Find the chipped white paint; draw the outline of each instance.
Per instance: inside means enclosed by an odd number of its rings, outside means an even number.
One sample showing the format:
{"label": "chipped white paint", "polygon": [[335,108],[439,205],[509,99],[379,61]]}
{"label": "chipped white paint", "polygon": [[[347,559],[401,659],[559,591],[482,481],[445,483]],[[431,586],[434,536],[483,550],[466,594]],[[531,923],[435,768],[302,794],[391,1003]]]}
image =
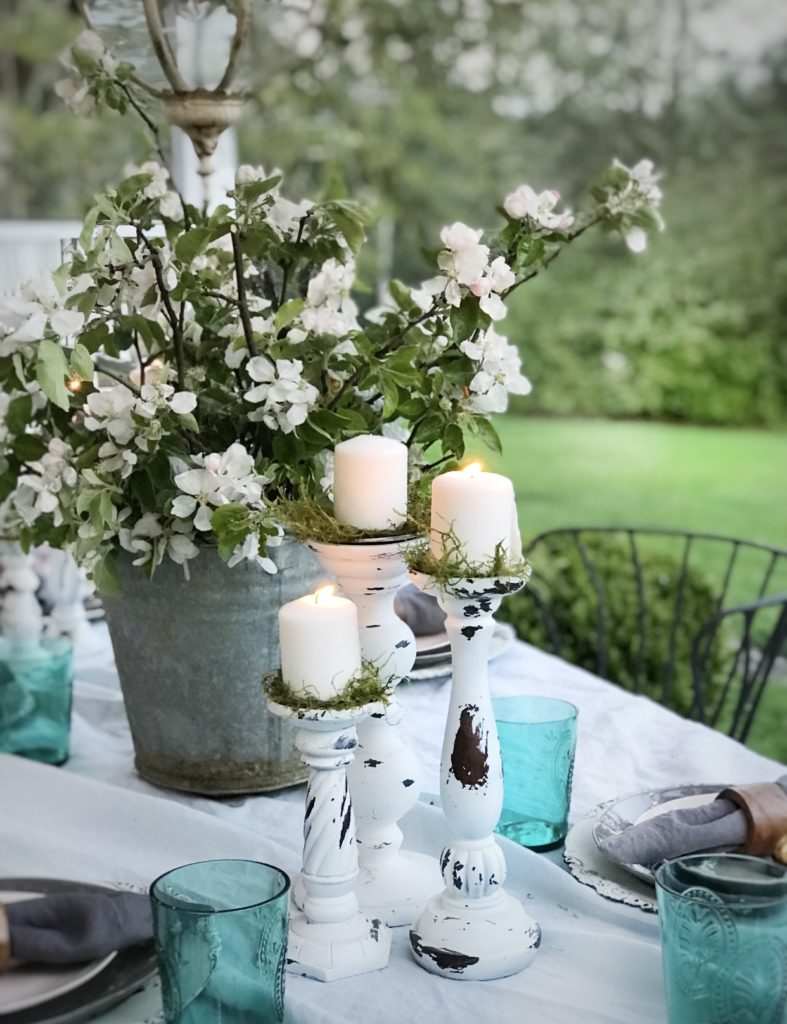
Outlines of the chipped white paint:
{"label": "chipped white paint", "polygon": [[345,769],[353,760],[357,744],[356,725],[368,713],[381,711],[381,705],[373,704],[344,711],[309,711],[299,713],[269,701],[270,710],[281,717],[295,719],[297,725],[296,746],[309,769],[305,809],[303,867],[300,879],[303,889],[302,908],[291,913],[286,967],[289,972],[324,981],[332,981],[384,968],[388,963],[392,934],[381,920],[370,918],[360,911],[355,889],[358,873],[358,858],[352,802]]}
{"label": "chipped white paint", "polygon": [[[393,699],[384,714],[370,715],[358,724],[358,754],[347,771],[358,821],[357,834],[360,870],[356,891],[363,911],[393,926],[411,925],[429,897],[442,887],[439,869],[431,857],[401,849],[403,835],[397,822],[417,803],[421,789],[421,773],[417,758],[401,737],[401,708]],[[341,545],[311,544],[325,569],[337,578],[345,594],[357,605],[362,656],[377,665],[383,678],[394,687],[409,674],[415,660],[416,648],[413,632],[397,615],[393,604],[398,590],[409,580],[403,554],[406,542],[398,540]]]}
{"label": "chipped white paint", "polygon": [[503,806],[503,782],[501,754],[489,691],[487,668],[489,646],[494,630],[493,615],[504,596],[522,588],[524,579],[481,579],[453,581],[442,591],[431,577],[413,573],[413,579],[421,589],[434,593],[447,616],[446,627],[451,644],[453,668],[452,687],[441,761],[441,802],[451,838],[440,859],[444,889],[430,900],[409,933],[416,960],[428,971],[450,978],[473,980],[497,979],[519,972],[533,960],[541,939],[540,928],[518,901],[503,890],[507,870],[504,855],[493,835]]}

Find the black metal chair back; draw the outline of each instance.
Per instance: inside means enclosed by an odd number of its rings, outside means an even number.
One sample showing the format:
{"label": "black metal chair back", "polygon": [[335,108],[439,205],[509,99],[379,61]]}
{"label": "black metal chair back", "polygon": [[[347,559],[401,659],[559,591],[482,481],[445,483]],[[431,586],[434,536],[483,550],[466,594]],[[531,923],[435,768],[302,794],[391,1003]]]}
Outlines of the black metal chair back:
{"label": "black metal chair back", "polygon": [[[638,693],[645,689],[669,707],[677,665],[678,634],[693,589],[687,583],[698,568],[714,589],[713,609],[692,637],[690,660],[692,699],[689,716],[724,731],[744,743],[770,676],[787,643],[787,551],[776,547],[713,534],[656,529],[573,527],[547,531],[538,535],[529,545],[528,556],[535,571],[526,592],[539,609],[547,650],[572,660],[564,648],[548,572],[550,551],[574,549],[586,574],[595,607],[595,663],[583,665],[606,679],[610,677],[610,580],[605,578],[603,560],[597,557],[598,538],[617,537],[627,551],[636,597],[636,642],[626,648],[628,688]],[[648,554],[668,550],[676,560],[674,600],[658,679],[646,679],[646,650],[651,622],[648,588],[644,568]],[[724,679],[719,679],[719,644],[724,645]],[[709,686],[711,668],[714,674],[714,686]]]}

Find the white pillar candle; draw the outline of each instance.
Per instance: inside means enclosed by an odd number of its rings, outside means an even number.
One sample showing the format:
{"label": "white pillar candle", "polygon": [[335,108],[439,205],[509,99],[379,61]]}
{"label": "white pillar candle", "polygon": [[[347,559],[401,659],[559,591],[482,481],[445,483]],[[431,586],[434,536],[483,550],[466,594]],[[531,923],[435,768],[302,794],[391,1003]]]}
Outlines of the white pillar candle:
{"label": "white pillar candle", "polygon": [[361,671],[361,655],[356,606],[349,600],[335,595],[331,585],[283,605],[279,613],[282,680],[295,695],[318,700],[330,700],[340,694],[350,680]]}
{"label": "white pillar candle", "polygon": [[390,530],[404,525],[407,516],[408,470],[408,449],[402,442],[376,435],[360,435],[336,445],[334,468],[334,513],[337,520],[364,530]]}
{"label": "white pillar candle", "polygon": [[432,485],[430,548],[435,558],[440,559],[458,543],[459,549],[457,555],[474,564],[487,564],[494,558],[497,546],[502,544],[509,559],[516,560],[521,557],[521,542],[518,526],[514,490],[510,479],[499,474],[484,472],[479,464],[475,463],[460,471],[447,472],[435,478]]}

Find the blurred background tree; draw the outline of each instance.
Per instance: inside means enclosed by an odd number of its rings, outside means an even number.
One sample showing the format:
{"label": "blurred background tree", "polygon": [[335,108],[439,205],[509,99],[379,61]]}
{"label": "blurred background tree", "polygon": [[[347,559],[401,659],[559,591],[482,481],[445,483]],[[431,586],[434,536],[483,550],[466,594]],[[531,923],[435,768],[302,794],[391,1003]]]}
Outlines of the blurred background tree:
{"label": "blurred background tree", "polygon": [[[376,212],[374,257],[362,269],[370,293],[380,293],[391,275],[416,279],[426,270],[421,249],[433,246],[440,225],[459,218],[475,225],[482,210],[522,181],[559,189],[572,203],[613,153],[628,162],[647,154],[665,169],[667,233],[638,261],[602,239],[589,241],[574,258],[522,292],[507,322],[509,335],[519,342],[535,391],[515,411],[645,418],[725,424],[774,424],[783,421],[787,394],[787,256],[783,245],[787,234],[787,13],[775,0],[599,0],[436,0],[258,0],[251,55],[256,77],[254,98],[238,128],[241,160],[282,167],[296,192],[346,194],[365,199]],[[131,119],[71,116],[54,94],[59,54],[82,25],[72,0],[4,0],[0,48],[0,217],[80,217],[94,192],[145,151],[145,138]]]}

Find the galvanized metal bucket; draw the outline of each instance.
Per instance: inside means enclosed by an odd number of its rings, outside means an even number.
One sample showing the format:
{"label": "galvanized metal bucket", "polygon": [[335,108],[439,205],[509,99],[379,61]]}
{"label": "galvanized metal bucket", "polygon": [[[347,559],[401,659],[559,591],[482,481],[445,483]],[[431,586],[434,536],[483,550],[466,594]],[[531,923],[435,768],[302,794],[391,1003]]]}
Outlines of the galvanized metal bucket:
{"label": "galvanized metal bucket", "polygon": [[314,554],[305,546],[287,538],[272,554],[280,570],[276,576],[246,562],[229,569],[214,550],[206,550],[189,563],[190,581],[184,578],[183,568],[165,559],[150,581],[126,556],[118,561],[122,595],[104,597],[107,619],[135,749],[136,768],[142,776],[160,786],[212,796],[264,792],[303,782],[307,772],[294,749],[294,727],[269,713],[261,691],[262,676],[279,666],[278,611],[282,604],[310,591],[321,574]]}

